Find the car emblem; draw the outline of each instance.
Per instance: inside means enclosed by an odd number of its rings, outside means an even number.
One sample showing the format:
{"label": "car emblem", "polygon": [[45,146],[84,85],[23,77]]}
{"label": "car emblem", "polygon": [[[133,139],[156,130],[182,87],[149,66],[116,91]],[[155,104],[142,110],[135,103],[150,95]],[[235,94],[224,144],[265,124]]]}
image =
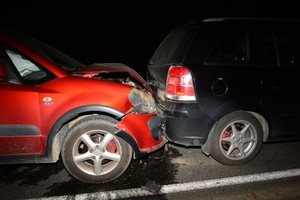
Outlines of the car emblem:
{"label": "car emblem", "polygon": [[53,105],[53,103],[52,99],[53,101],[52,97],[44,97],[43,100],[43,104],[44,106],[48,106]]}

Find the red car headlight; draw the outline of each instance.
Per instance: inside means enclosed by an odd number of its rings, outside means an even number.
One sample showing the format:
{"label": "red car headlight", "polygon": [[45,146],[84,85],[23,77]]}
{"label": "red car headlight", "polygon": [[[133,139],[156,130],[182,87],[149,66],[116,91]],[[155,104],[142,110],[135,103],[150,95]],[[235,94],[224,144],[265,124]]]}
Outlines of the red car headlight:
{"label": "red car headlight", "polygon": [[133,88],[130,92],[128,97],[130,101],[137,110],[143,113],[154,113],[156,112],[156,108],[154,99],[152,95],[148,92],[146,91],[142,91],[135,88]]}

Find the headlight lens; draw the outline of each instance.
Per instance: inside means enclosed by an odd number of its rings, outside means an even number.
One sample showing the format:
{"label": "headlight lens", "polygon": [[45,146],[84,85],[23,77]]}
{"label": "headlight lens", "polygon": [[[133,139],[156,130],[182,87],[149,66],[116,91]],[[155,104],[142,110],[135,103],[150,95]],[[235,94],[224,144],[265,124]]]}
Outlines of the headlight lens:
{"label": "headlight lens", "polygon": [[135,88],[133,88],[129,94],[129,96],[128,98],[135,108],[141,112],[146,113],[154,113],[156,112],[156,108],[154,100],[151,94],[150,94],[146,91],[142,91]]}

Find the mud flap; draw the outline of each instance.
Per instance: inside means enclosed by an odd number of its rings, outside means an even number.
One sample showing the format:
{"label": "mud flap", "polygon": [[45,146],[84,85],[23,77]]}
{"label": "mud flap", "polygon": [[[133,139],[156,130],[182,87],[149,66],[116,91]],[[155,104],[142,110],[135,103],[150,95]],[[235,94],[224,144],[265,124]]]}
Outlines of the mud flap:
{"label": "mud flap", "polygon": [[202,152],[207,156],[209,156],[211,151],[211,140],[213,133],[215,129],[215,127],[218,122],[216,122],[210,131],[207,139],[205,143],[201,148]]}

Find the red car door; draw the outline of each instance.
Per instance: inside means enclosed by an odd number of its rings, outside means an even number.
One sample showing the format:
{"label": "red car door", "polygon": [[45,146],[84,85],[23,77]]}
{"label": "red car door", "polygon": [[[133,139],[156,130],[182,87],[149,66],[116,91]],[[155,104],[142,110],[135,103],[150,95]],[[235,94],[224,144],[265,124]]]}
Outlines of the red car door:
{"label": "red car door", "polygon": [[1,96],[0,101],[0,155],[9,155],[32,154],[36,154],[41,153],[42,149],[42,141],[40,135],[40,116],[38,100],[38,94],[34,86],[27,86],[15,84],[4,82],[0,82],[0,92]]}

